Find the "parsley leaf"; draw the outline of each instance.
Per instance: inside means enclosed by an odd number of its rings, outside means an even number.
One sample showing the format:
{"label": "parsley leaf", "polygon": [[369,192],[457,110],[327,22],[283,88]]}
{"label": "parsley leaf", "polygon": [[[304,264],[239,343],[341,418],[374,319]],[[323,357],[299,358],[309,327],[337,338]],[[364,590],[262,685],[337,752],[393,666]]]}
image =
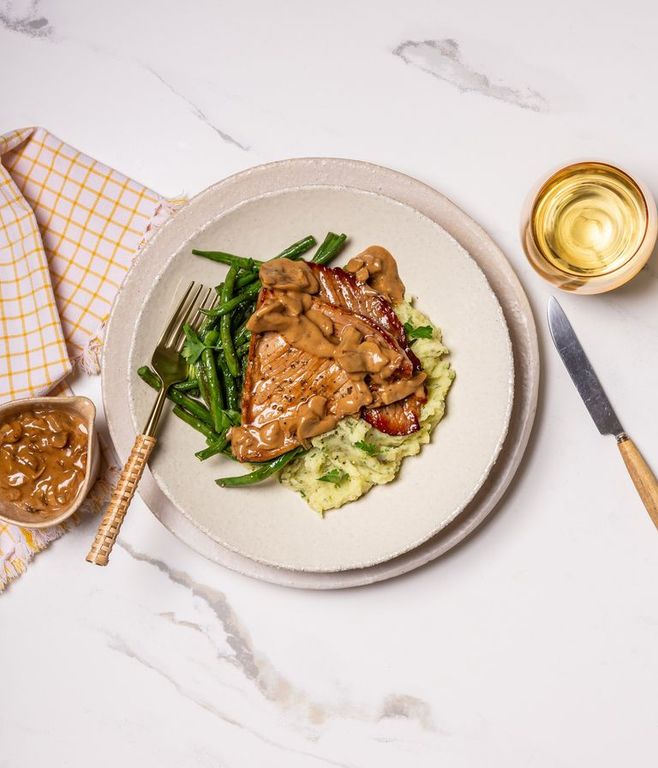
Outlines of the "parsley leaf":
{"label": "parsley leaf", "polygon": [[332,483],[337,486],[349,478],[349,474],[340,469],[333,469],[324,475],[317,479],[321,481],[328,482]]}
{"label": "parsley leaf", "polygon": [[206,346],[197,334],[189,324],[185,324],[183,328],[186,338],[183,348],[182,353],[183,358],[190,364],[195,364]]}
{"label": "parsley leaf", "polygon": [[432,338],[433,332],[432,326],[431,325],[415,327],[409,322],[404,322],[404,329],[409,339],[426,338]]}
{"label": "parsley leaf", "polygon": [[371,456],[376,456],[380,454],[379,448],[375,444],[363,441],[356,441],[355,446]]}

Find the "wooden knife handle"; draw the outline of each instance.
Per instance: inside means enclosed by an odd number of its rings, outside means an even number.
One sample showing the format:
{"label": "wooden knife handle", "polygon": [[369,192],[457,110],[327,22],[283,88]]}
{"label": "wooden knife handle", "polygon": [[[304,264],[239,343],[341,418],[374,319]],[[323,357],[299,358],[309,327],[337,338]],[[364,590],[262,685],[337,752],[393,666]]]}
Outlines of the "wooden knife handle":
{"label": "wooden knife handle", "polygon": [[108,565],[109,557],[116,540],[122,523],[150,455],[156,443],[156,438],[142,434],[137,436],[130,455],[125,464],[106,511],[100,524],[91,548],[86,558],[88,562],[102,566]]}
{"label": "wooden knife handle", "polygon": [[625,435],[618,440],[618,447],[633,482],[654,524],[658,529],[658,481],[632,440]]}

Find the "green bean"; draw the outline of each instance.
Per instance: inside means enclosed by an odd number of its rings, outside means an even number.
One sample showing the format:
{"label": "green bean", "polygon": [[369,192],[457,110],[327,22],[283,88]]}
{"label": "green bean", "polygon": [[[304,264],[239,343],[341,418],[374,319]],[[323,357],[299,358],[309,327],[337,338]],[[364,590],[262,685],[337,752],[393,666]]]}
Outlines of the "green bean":
{"label": "green bean", "polygon": [[234,336],[234,341],[237,346],[241,346],[250,340],[251,336],[251,332],[249,330],[246,326],[246,320],[240,327],[237,331]]}
{"label": "green bean", "polygon": [[223,302],[218,306],[210,310],[202,310],[203,313],[210,317],[220,317],[231,312],[236,308],[257,295],[262,284],[258,281],[250,285],[227,302]]}
{"label": "green bean", "polygon": [[213,330],[216,323],[216,318],[209,316],[205,316],[199,328],[198,335],[203,339],[205,335],[208,331]]}
{"label": "green bean", "polygon": [[[237,288],[245,288],[231,299],[223,302],[217,307],[211,310],[203,310],[204,314],[213,318],[220,317],[231,312],[246,301],[256,296],[261,288],[260,280],[252,280],[251,276],[245,275],[236,281]],[[221,252],[198,251],[194,248],[193,253],[215,259],[234,266],[249,269],[249,265],[259,265],[263,263],[254,259],[248,259]],[[313,236],[308,236],[293,244],[273,258],[285,258],[296,260],[317,243]],[[332,252],[328,257],[325,253],[324,258],[331,258],[336,254]],[[341,246],[346,236],[334,236],[334,238],[342,237]],[[316,256],[320,255],[320,248]]]}
{"label": "green bean", "polygon": [[210,404],[211,400],[206,371],[203,359],[203,351],[202,354],[199,358],[195,366],[201,397],[207,407],[210,408]]}
{"label": "green bean", "polygon": [[239,394],[235,380],[228,367],[226,359],[222,351],[217,353],[217,362],[219,367],[222,372],[226,397],[227,406],[229,410],[238,410],[239,406]]}
{"label": "green bean", "polygon": [[226,339],[223,346],[224,357],[230,373],[234,378],[240,375],[240,363],[238,360],[238,356],[232,341],[230,328],[226,333]]}
{"label": "green bean", "polygon": [[229,301],[225,303],[221,303],[212,309],[202,309],[201,312],[211,318],[215,319],[224,315],[232,313],[236,308],[251,300],[257,295],[261,286],[260,281],[247,287],[245,290],[238,293]]}
{"label": "green bean", "polygon": [[254,271],[250,273],[248,272],[238,277],[236,281],[236,288],[241,289],[249,285],[258,280],[258,271]]}
{"label": "green bean", "polygon": [[255,302],[245,302],[242,306],[236,309],[231,315],[231,326],[234,336],[242,326],[249,318],[253,312]]}
{"label": "green bean", "polygon": [[[205,377],[207,384],[209,402],[208,404],[212,419],[214,429],[219,432],[222,428],[223,419],[222,410],[224,407],[224,401],[222,389],[219,380],[215,360],[215,354],[212,348],[206,347],[202,353],[202,360]],[[214,330],[207,333],[205,339],[206,343],[211,346],[217,341],[219,334]]]}
{"label": "green bean", "polygon": [[[196,418],[208,425],[212,424],[211,415],[207,408],[190,397],[170,386],[167,395],[168,398],[177,405],[186,410]],[[138,374],[148,385],[157,390],[161,389],[161,384],[160,380],[148,366],[143,366],[138,369]]]}
{"label": "green bean", "polygon": [[281,258],[285,258],[293,260],[297,260],[301,258],[302,255],[315,245],[317,242],[313,236],[310,235],[294,243],[272,259]]}
{"label": "green bean", "polygon": [[197,401],[174,390],[170,389],[167,396],[173,402],[188,411],[194,416],[210,426],[211,423],[211,417],[207,408],[202,404]]}
{"label": "green bean", "polygon": [[199,383],[195,378],[191,378],[186,381],[178,383],[172,386],[177,390],[183,392],[188,392],[198,388]]}
{"label": "green bean", "polygon": [[209,348],[214,349],[219,346],[220,332],[216,329],[211,329],[205,334],[204,339],[204,344]]}
{"label": "green bean", "polygon": [[301,446],[268,462],[259,465],[257,469],[248,474],[237,476],[217,479],[215,482],[222,487],[240,487],[257,483],[266,479],[284,467],[291,461],[305,451]]}
{"label": "green bean", "polygon": [[[220,320],[220,337],[224,354],[228,368],[232,376],[239,376],[239,365],[236,357],[231,330],[231,314],[224,314]],[[232,298],[235,282],[237,275],[237,268],[233,266],[228,270],[221,296],[222,303],[226,303]]]}
{"label": "green bean", "polygon": [[[208,331],[212,330],[216,322],[216,318],[205,316],[202,322],[199,327],[198,334],[201,339],[204,339]],[[221,294],[221,290],[223,285],[223,283],[218,286],[217,285],[215,289],[218,294]]]}
{"label": "green bean", "polygon": [[226,385],[226,376],[221,363],[222,351],[218,349],[215,355],[215,364],[222,401],[226,409],[230,408]]}
{"label": "green bean", "polygon": [[215,348],[218,344],[220,337],[220,332],[216,329],[212,329],[206,333],[204,337],[204,342],[207,346],[211,348]]}
{"label": "green bean", "polygon": [[[220,251],[209,251],[197,249],[193,249],[191,253],[231,266],[235,266],[247,270],[252,270],[262,264],[262,260],[247,258]],[[313,236],[310,235],[294,243],[272,258],[286,258],[294,260],[298,259],[307,251],[314,246],[317,242]]]}
{"label": "green bean", "polygon": [[[239,290],[251,286],[258,281],[258,269],[264,262],[260,260],[241,257],[219,251],[205,251],[193,249],[193,254],[205,257],[231,266],[235,266],[247,272],[237,277],[235,287]],[[297,260],[318,242],[310,235],[294,243],[272,258],[287,258],[291,260]],[[256,294],[260,288],[260,282],[255,292]],[[216,290],[220,291],[219,285]],[[211,317],[219,315],[210,315]]]}
{"label": "green bean", "polygon": [[241,424],[241,415],[240,411],[235,410],[235,411],[227,409],[224,412],[228,421],[231,426],[237,426]]}
{"label": "green bean", "polygon": [[315,254],[312,259],[313,262],[324,265],[328,263],[341,251],[344,246],[347,236],[344,234],[339,235],[329,232]]}
{"label": "green bean", "polygon": [[242,257],[219,251],[208,251],[196,249],[192,249],[192,254],[204,257],[214,261],[248,270],[253,270],[254,266],[260,265],[262,261]]}
{"label": "green bean", "polygon": [[247,356],[250,346],[250,342],[246,342],[246,343],[236,348],[236,353],[239,358],[243,358],[246,354]]}
{"label": "green bean", "polygon": [[[226,409],[219,409],[219,430],[215,431],[217,435],[221,436],[229,431],[232,426],[239,425],[241,421],[239,412]],[[209,444],[213,442],[210,440]]]}
{"label": "green bean", "polygon": [[[301,256],[317,243],[316,239],[312,236],[308,236],[296,242],[274,257],[274,259],[283,258],[287,258],[291,260],[299,260]],[[258,269],[252,272],[239,276],[236,282],[236,287],[239,289],[246,287],[258,279]]]}
{"label": "green bean", "polygon": [[206,448],[195,453],[195,455],[199,460],[203,461],[215,455],[222,453],[228,444],[228,437],[224,434],[219,436],[218,440],[213,442]]}
{"label": "green bean", "polygon": [[320,259],[322,259],[326,252],[327,252],[338,236],[334,232],[328,232],[323,241],[318,248],[311,260],[313,262],[318,263]]}
{"label": "green bean", "polygon": [[205,436],[207,438],[214,441],[218,440],[218,436],[213,429],[177,404],[173,409],[173,413],[182,420]]}

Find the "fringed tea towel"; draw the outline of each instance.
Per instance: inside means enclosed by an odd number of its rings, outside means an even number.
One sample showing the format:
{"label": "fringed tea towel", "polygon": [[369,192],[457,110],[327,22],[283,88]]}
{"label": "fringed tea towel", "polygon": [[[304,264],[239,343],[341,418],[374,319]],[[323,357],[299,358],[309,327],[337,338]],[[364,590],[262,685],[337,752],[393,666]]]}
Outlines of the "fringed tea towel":
{"label": "fringed tea towel", "polygon": [[[98,373],[98,357],[104,325],[114,299],[142,242],[173,212],[173,205],[151,190],[69,146],[42,128],[27,128],[0,135],[0,402],[49,393],[66,378],[78,361],[87,373]],[[0,522],[0,592],[9,580],[23,572],[32,556],[76,522],[43,530],[29,530]],[[97,509],[105,504],[112,483],[105,470],[84,506]]]}

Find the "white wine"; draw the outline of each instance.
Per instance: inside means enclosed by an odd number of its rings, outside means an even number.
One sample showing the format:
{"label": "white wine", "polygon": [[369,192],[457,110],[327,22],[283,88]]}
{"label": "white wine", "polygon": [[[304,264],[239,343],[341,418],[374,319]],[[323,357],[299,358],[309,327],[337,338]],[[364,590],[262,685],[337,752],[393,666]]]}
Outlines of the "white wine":
{"label": "white wine", "polygon": [[606,275],[619,269],[629,262],[639,250],[647,234],[648,218],[647,204],[641,190],[634,180],[621,170],[605,163],[583,162],[566,167],[549,178],[537,194],[531,215],[532,234],[537,247],[543,258],[559,271],[575,277],[588,278]]}

